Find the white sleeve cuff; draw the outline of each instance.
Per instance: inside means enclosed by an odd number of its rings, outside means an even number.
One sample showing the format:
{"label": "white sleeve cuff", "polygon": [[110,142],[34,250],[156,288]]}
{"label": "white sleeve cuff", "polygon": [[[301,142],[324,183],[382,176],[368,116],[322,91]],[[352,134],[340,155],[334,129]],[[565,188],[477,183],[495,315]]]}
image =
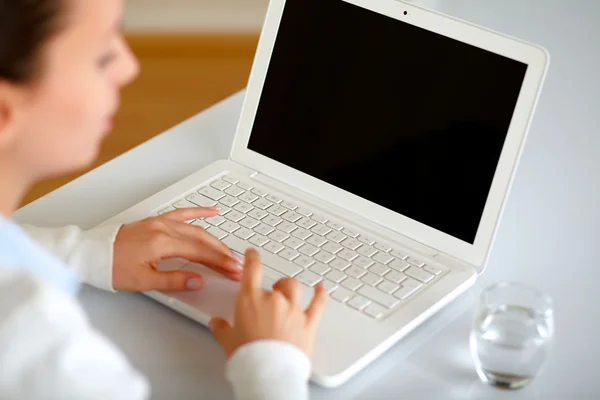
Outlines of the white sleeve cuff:
{"label": "white sleeve cuff", "polygon": [[228,361],[226,368],[226,376],[233,386],[236,399],[241,400],[304,400],[308,399],[308,381],[311,371],[311,364],[306,354],[296,347],[284,342],[272,340],[264,340],[250,343],[239,348]]}

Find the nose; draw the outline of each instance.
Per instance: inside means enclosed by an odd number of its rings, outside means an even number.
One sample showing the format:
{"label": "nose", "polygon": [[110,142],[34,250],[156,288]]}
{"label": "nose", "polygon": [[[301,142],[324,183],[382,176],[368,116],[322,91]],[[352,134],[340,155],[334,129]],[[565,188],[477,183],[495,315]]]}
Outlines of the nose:
{"label": "nose", "polygon": [[114,79],[117,86],[121,87],[125,86],[130,83],[139,75],[140,67],[138,60],[127,43],[123,40],[121,57],[119,57],[119,66],[115,74]]}

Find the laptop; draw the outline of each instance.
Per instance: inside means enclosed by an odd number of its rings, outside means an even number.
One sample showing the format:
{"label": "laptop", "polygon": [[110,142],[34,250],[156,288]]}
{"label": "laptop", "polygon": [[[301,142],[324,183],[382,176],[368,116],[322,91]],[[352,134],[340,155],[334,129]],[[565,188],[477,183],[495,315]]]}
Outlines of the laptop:
{"label": "laptop", "polygon": [[[188,222],[204,228],[241,255],[249,246],[260,250],[265,271],[263,286],[268,289],[280,278],[292,276],[302,283],[304,305],[308,304],[317,283],[323,281],[331,297],[314,348],[312,381],[330,388],[344,383],[415,328],[470,287],[484,270],[548,65],[548,53],[540,47],[413,5],[393,0],[271,0],[257,50],[230,158],[212,164],[106,221],[125,223],[184,207],[220,205],[220,216]],[[147,292],[149,297],[206,326],[212,315],[232,320],[237,284],[203,266],[176,259],[158,265],[163,270],[190,270],[203,273],[208,287],[200,292]]]}

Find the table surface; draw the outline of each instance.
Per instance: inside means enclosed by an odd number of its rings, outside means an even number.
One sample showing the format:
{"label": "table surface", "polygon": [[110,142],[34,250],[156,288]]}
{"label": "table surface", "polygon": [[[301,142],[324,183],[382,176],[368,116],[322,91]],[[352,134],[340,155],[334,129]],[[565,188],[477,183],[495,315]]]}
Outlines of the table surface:
{"label": "table surface", "polygon": [[[439,11],[546,46],[551,55],[550,69],[488,266],[475,287],[412,333],[344,386],[332,391],[311,385],[313,399],[471,398],[476,399],[583,399],[600,397],[600,346],[594,344],[600,336],[598,289],[600,275],[595,247],[600,237],[600,143],[598,109],[600,105],[600,45],[600,2],[593,0],[570,2],[559,0],[440,0],[433,2]],[[47,226],[77,224],[85,228],[92,227],[217,159],[227,158],[243,99],[241,92],[25,207],[17,213],[17,220]],[[139,294],[109,294],[87,287],[80,298],[94,325],[123,348],[134,364],[150,378],[155,399],[232,398],[231,391],[223,377],[224,356],[207,329]],[[556,323],[555,344],[544,372],[528,387],[518,392],[505,392],[490,388],[477,380],[469,353],[468,338],[474,302],[481,288],[502,280],[528,282],[547,292],[554,298]]]}

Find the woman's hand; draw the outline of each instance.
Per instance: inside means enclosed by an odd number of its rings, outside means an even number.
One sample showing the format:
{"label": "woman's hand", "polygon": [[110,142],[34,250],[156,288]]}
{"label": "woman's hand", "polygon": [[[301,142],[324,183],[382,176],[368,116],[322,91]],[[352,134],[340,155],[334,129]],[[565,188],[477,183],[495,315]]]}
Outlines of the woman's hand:
{"label": "woman's hand", "polygon": [[301,288],[299,282],[292,278],[286,278],[279,281],[275,284],[272,291],[264,291],[261,286],[262,276],[262,269],[259,253],[252,249],[246,252],[246,259],[240,291],[237,297],[233,328],[225,319],[213,318],[209,324],[217,340],[224,349],[228,358],[240,347],[248,343],[259,340],[270,339],[283,341],[296,346],[310,357],[312,352],[315,336],[320,319],[326,307],[328,295],[322,284],[317,285],[314,298],[307,309],[303,310],[300,305]]}
{"label": "woman's hand", "polygon": [[113,268],[113,286],[116,290],[125,291],[170,290],[201,290],[205,283],[201,276],[192,272],[177,271],[161,272],[156,269],[160,261],[173,258],[181,258],[204,265],[234,280],[240,281],[242,272],[242,263],[226,245],[200,227],[183,222],[197,218],[209,217],[218,215],[219,210],[215,208],[188,208],[176,210],[156,217],[149,218],[123,226],[118,234],[114,245]]}

